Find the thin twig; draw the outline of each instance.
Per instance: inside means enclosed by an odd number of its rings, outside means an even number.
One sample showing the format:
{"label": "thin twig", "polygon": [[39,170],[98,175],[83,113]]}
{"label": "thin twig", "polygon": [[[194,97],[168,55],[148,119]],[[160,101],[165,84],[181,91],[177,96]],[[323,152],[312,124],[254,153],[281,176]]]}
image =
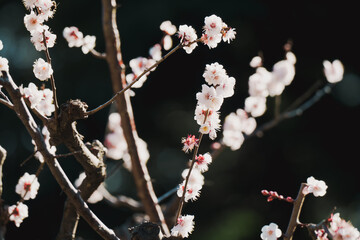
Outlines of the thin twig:
{"label": "thin twig", "polygon": [[302,183],[297,196],[293,203],[293,208],[289,223],[286,232],[283,236],[283,239],[286,240],[292,240],[292,238],[297,226],[300,224],[299,218],[303,204],[306,195],[303,193],[303,189],[306,187],[306,183]]}
{"label": "thin twig", "polygon": [[[181,214],[182,210],[185,200],[185,195],[187,191],[187,187],[191,173],[195,163],[199,147],[200,146],[203,135],[203,133],[200,133],[199,136],[198,144],[196,144],[194,150],[193,155],[191,160],[191,164],[187,175],[185,179],[184,188],[180,201],[178,209],[175,220],[175,226],[177,222],[177,220]],[[205,123],[207,119],[209,112],[209,110],[207,110],[205,116],[203,123]]]}
{"label": "thin twig", "polygon": [[140,75],[129,84],[121,90],[115,94],[112,98],[105,103],[94,109],[87,112],[86,115],[88,116],[94,114],[99,111],[103,109],[108,106],[115,101],[116,97],[117,97],[122,94],[138,81],[146,74],[156,67],[171,55],[177,51],[179,49],[183,47],[183,45],[181,44],[179,44],[169,52],[161,59],[159,60],[151,66],[143,71]]}
{"label": "thin twig", "polygon": [[4,105],[13,110],[14,108],[13,104],[10,102],[4,99],[0,98],[0,103]]}
{"label": "thin twig", "polygon": [[104,59],[102,60],[106,59],[106,53],[101,53],[95,50],[95,49],[91,49],[93,50],[90,50],[90,53],[95,57],[99,59]]}

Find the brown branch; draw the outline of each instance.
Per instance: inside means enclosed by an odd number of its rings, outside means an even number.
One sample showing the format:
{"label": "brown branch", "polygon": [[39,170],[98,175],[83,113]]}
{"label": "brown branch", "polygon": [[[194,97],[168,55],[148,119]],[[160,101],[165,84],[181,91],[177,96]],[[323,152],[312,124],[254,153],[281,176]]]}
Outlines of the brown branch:
{"label": "brown branch", "polygon": [[91,49],[90,52],[94,57],[101,59],[106,59],[106,55],[105,53],[101,53],[95,50],[96,49]]}
{"label": "brown branch", "polygon": [[0,98],[0,103],[8,107],[8,108],[13,109],[13,104],[10,102],[4,99]]}
{"label": "brown branch", "polygon": [[0,82],[6,89],[14,105],[14,110],[31,137],[33,139],[38,150],[42,155],[52,174],[68,198],[75,207],[77,211],[84,219],[103,239],[110,240],[119,240],[112,229],[110,229],[90,210],[88,206],[82,198],[79,191],[74,187],[68,178],[57,160],[48,150],[40,129],[34,120],[22,97],[19,89],[8,74],[3,70],[3,77],[0,78]]}
{"label": "brown branch", "polygon": [[[136,139],[137,135],[135,124],[133,117],[132,109],[129,96],[124,94],[118,94],[115,98],[117,109],[121,117],[121,123],[125,138],[127,143],[132,165],[132,172],[139,197],[144,207],[145,212],[149,217],[151,222],[160,223],[163,231],[166,235],[170,234],[165,221],[163,213],[157,201],[157,200],[146,165],[140,160],[135,139]],[[104,37],[106,45],[106,59],[108,64],[114,93],[122,91],[126,85],[125,72],[125,68],[122,57],[120,47],[121,43],[116,21],[116,0],[102,0],[103,12],[103,25]]]}
{"label": "brown branch", "polygon": [[293,208],[289,223],[285,234],[283,235],[283,239],[286,240],[292,240],[294,232],[295,232],[296,228],[300,224],[299,218],[303,204],[306,195],[303,192],[303,190],[306,185],[306,183],[302,183],[297,196],[293,203]]}
{"label": "brown branch", "polygon": [[7,215],[8,215],[3,206],[2,194],[3,188],[2,175],[3,165],[5,161],[7,153],[5,149],[0,145],[0,239],[4,239],[4,238],[6,231]]}

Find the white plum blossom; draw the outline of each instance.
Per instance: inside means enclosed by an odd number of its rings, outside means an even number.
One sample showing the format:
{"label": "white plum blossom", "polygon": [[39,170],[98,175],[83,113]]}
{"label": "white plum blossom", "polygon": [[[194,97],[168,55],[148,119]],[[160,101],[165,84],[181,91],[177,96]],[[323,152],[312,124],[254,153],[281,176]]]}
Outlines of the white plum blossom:
{"label": "white plum blossom", "polygon": [[259,56],[255,56],[255,58],[254,56],[250,62],[250,66],[253,68],[261,67],[262,65],[262,58]]}
{"label": "white plum blossom", "polygon": [[287,60],[294,65],[295,65],[296,61],[297,61],[296,57],[294,53],[290,51],[289,50],[286,54],[286,60]]}
{"label": "white plum blossom", "polygon": [[254,96],[267,97],[269,94],[268,86],[270,82],[272,79],[272,73],[268,72],[265,68],[261,67],[256,68],[256,72],[249,77],[249,83],[248,81],[249,91],[248,89],[249,93],[250,96]]}
{"label": "white plum blossom", "polygon": [[227,77],[223,82],[223,83],[216,87],[216,89],[217,95],[221,95],[223,98],[227,98],[233,96],[234,94],[234,89],[236,81],[237,80],[233,77]]}
{"label": "white plum blossom", "polygon": [[35,7],[35,2],[36,4],[37,0],[23,0],[23,3],[26,8],[30,10],[31,9]]}
{"label": "white plum blossom", "polygon": [[180,236],[183,238],[188,238],[189,234],[192,233],[192,232],[194,228],[194,216],[192,215],[184,215],[186,216],[181,216],[177,219],[177,223],[171,230],[171,235],[174,236]]}
{"label": "white plum blossom", "polygon": [[31,104],[31,108],[35,108],[39,103],[41,100],[43,96],[41,91],[39,91],[37,87],[34,83],[30,82],[28,86],[29,87],[27,87],[23,89],[25,99],[26,98],[28,98]]}
{"label": "white plum blossom", "polygon": [[173,41],[170,35],[165,35],[162,40],[162,43],[164,50],[168,51],[167,50],[171,49],[171,48],[173,45]]}
{"label": "white plum blossom", "polygon": [[0,50],[4,49],[3,48],[3,43],[0,39]]}
{"label": "white plum blossom", "polygon": [[329,231],[335,240],[356,240],[360,239],[360,233],[357,228],[356,228],[348,221],[343,220],[345,219],[340,218],[340,215],[341,214],[337,213],[333,215],[331,219]]}
{"label": "white plum blossom", "polygon": [[224,22],[224,25],[222,31],[222,37],[223,41],[229,43],[233,40],[234,40],[236,36],[234,35],[236,35],[235,28],[228,28],[226,24]]}
{"label": "white plum blossom", "polygon": [[173,35],[175,34],[177,30],[176,26],[171,23],[171,21],[167,20],[165,21],[163,21],[160,26],[160,29],[168,35]]}
{"label": "white plum blossom", "polygon": [[9,220],[14,222],[17,227],[20,227],[20,225],[23,221],[24,219],[28,217],[28,206],[22,203],[23,202],[19,202],[16,204],[8,207],[9,219]]}
{"label": "white plum blossom", "polygon": [[[237,109],[236,114],[239,118],[241,123],[240,126],[241,131],[248,135],[250,135],[255,129],[257,125],[255,118],[251,117],[247,114],[247,112],[242,109]],[[225,126],[224,127],[225,129]]]}
{"label": "white plum blossom", "polygon": [[208,153],[203,154],[205,155],[199,154],[195,159],[195,167],[199,169],[199,171],[203,173],[204,172],[208,171],[208,165],[211,164],[212,160],[212,158],[210,154]]}
{"label": "white plum blossom", "polygon": [[231,148],[232,151],[239,150],[242,145],[244,141],[244,136],[241,131],[232,131],[224,130],[223,133],[223,138],[222,143]]}
{"label": "white plum blossom", "polygon": [[33,72],[36,78],[40,79],[38,80],[44,81],[50,78],[53,73],[53,70],[51,64],[50,64],[43,59],[41,58],[40,58],[36,60],[33,65]]}
{"label": "white plum blossom", "polygon": [[56,39],[56,35],[52,33],[49,31],[49,27],[45,25],[43,25],[43,30],[41,31],[31,31],[31,41],[34,45],[37,51],[41,51],[46,49],[43,35],[43,31],[45,31],[45,36],[46,44],[47,48],[52,48],[55,44]]}
{"label": "white plum blossom", "polygon": [[192,151],[194,147],[198,145],[199,138],[198,140],[195,136],[196,135],[188,135],[187,138],[182,138],[183,147],[182,149],[185,153],[190,152]]}
{"label": "white plum blossom", "polygon": [[153,59],[157,61],[161,59],[162,58],[162,54],[161,49],[162,48],[160,44],[155,44],[154,46],[149,49],[149,54],[151,57]]}
{"label": "white plum blossom", "polygon": [[196,32],[191,26],[185,25],[181,25],[179,26],[178,37],[180,38],[180,42],[182,43],[184,47],[183,47],[186,52],[186,53],[190,54],[195,48],[197,45],[197,43],[195,41],[197,40],[197,36]]}
{"label": "white plum blossom", "polygon": [[34,31],[42,32],[43,28],[42,22],[43,24],[44,20],[44,19],[36,14],[34,13],[36,12],[32,11],[30,12],[32,13],[25,15],[24,19],[24,23],[26,28],[29,32]]}
{"label": "white plum blossom", "polygon": [[270,223],[269,225],[266,225],[262,227],[261,232],[262,230],[261,236],[260,234],[261,239],[266,240],[275,240],[279,238],[282,234],[282,232],[278,227],[278,225],[274,223]]}
{"label": "white plum blossom", "polygon": [[36,175],[32,174],[31,175],[26,172],[19,180],[15,190],[24,200],[35,199],[36,196],[38,192],[40,185],[37,179]]}
{"label": "white plum blossom", "polygon": [[305,188],[303,189],[303,193],[305,194],[314,193],[312,194],[316,197],[323,196],[326,194],[326,190],[328,187],[324,181],[315,179],[313,176],[307,178],[307,184]]}
{"label": "white plum blossom", "polygon": [[83,42],[81,48],[83,53],[86,54],[88,53],[95,48],[96,42],[96,38],[97,37],[88,35],[84,37]]}
{"label": "white plum blossom", "polygon": [[202,92],[200,92],[196,94],[196,98],[198,101],[200,105],[204,105],[205,107],[210,108],[216,111],[219,110],[223,102],[223,98],[222,96],[218,96],[214,87],[209,87],[208,85],[204,84],[202,86]]}
{"label": "white plum blossom", "polygon": [[[108,125],[109,133],[106,134],[104,144],[107,149],[106,156],[114,160],[118,160],[122,159],[124,162],[123,166],[130,171],[132,169],[130,156],[128,151],[128,147],[124,136],[122,128],[120,124],[121,120],[119,113],[110,113],[108,120]],[[150,156],[148,151],[146,142],[136,135],[135,139],[140,160],[144,163],[146,163]]]}
{"label": "white plum blossom", "polygon": [[3,71],[8,72],[9,70],[8,60],[6,58],[2,57],[0,57],[0,76],[1,78],[2,74],[1,72]]}
{"label": "white plum blossom", "polygon": [[[184,197],[184,201],[187,202],[190,200],[193,201],[197,200],[197,199],[200,195],[200,190],[202,189],[202,185],[194,184],[187,184],[187,190]],[[178,188],[177,193],[178,197],[180,197],[181,198],[183,194],[185,186],[185,179],[180,185]]]}
{"label": "white plum blossom", "polygon": [[254,96],[250,96],[245,99],[245,111],[251,114],[251,116],[256,117],[262,116],[266,110],[266,98],[264,97]]}
{"label": "white plum blossom", "polygon": [[203,76],[206,82],[210,85],[215,85],[213,86],[220,85],[224,82],[226,78],[228,78],[226,71],[223,67],[224,66],[220,64],[216,62],[211,64],[206,64],[205,70],[203,74]]}
{"label": "white plum blossom", "polygon": [[27,100],[29,100],[31,104],[31,108],[36,108],[39,112],[39,113],[43,114],[47,116],[51,116],[52,112],[56,111],[55,110],[55,107],[53,103],[53,93],[50,89],[38,90],[37,86],[34,83],[30,82],[28,86],[28,87],[23,89],[24,97],[29,99]]}
{"label": "white plum blossom", "polygon": [[[51,146],[50,141],[50,132],[49,132],[47,127],[45,125],[42,130],[42,134],[44,138],[44,141],[46,145],[47,149],[51,154],[55,155],[57,150],[56,146]],[[38,151],[37,152],[37,148],[35,143],[32,139],[32,143],[33,143],[35,147],[34,146],[35,157],[42,163],[44,163],[44,158],[42,154]],[[51,89],[50,91],[52,92]]]}
{"label": "white plum blossom", "polygon": [[[87,200],[88,203],[94,204],[98,202],[103,200],[103,194],[98,189],[102,186],[100,185],[97,190],[95,190],[92,194]],[[86,177],[86,176],[85,172],[81,172],[79,176],[76,180],[75,179],[74,186],[78,188]]]}
{"label": "white plum blossom", "polygon": [[67,40],[69,48],[74,47],[81,47],[83,44],[83,34],[77,27],[73,26],[69,27],[65,27],[63,31],[63,37]]}
{"label": "white plum blossom", "polygon": [[204,22],[205,23],[204,27],[203,27],[206,32],[212,34],[217,34],[221,31],[223,26],[223,22],[221,18],[213,14],[213,15],[205,17]]}
{"label": "white plum blossom", "polygon": [[344,69],[343,65],[340,60],[335,60],[331,63],[330,61],[326,60],[323,63],[324,69],[324,73],[328,82],[331,83],[335,83],[340,81],[343,79]]}
{"label": "white plum blossom", "polygon": [[[188,181],[188,185],[198,185],[203,186],[204,184],[204,179],[205,179],[202,173],[197,168],[193,168]],[[185,179],[189,172],[189,169],[184,169],[181,175],[183,179]]]}
{"label": "white plum blossom", "polygon": [[286,86],[287,86],[293,81],[295,74],[295,68],[293,62],[288,60],[282,60],[274,64],[272,72],[273,77],[273,81],[277,81],[282,83]]}

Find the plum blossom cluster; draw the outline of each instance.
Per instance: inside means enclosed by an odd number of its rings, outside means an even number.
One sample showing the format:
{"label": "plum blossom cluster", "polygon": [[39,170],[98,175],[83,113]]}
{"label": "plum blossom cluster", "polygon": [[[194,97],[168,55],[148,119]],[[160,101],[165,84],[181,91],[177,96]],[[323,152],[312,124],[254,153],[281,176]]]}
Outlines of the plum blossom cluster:
{"label": "plum blossom cluster", "polygon": [[31,0],[24,0],[23,2],[25,6],[31,13],[24,16],[24,22],[26,29],[30,32],[31,36],[31,41],[34,45],[37,51],[47,50],[45,48],[50,48],[54,46],[56,39],[56,35],[49,30],[49,26],[45,25],[44,22],[53,17],[55,10],[56,5],[55,1],[47,0],[40,0],[42,1],[36,0],[37,1]]}
{"label": "plum blossom cluster", "polygon": [[[330,222],[329,231],[332,236],[332,239],[354,240],[359,240],[360,238],[360,234],[359,230],[352,225],[351,222],[345,220],[341,218],[339,213],[335,213],[337,214],[333,214],[330,220]],[[322,239],[326,239],[328,238],[324,238]]]}
{"label": "plum blossom cluster", "polygon": [[96,42],[96,37],[91,35],[86,35],[84,38],[84,35],[77,27],[73,26],[69,27],[65,27],[63,31],[63,36],[66,40],[67,41],[70,48],[75,47],[81,47],[82,53],[87,54],[95,48]]}
{"label": "plum blossom cluster", "polygon": [[266,103],[267,97],[272,96],[281,95],[285,87],[289,85],[292,82],[295,75],[295,69],[294,65],[296,62],[296,57],[291,51],[287,51],[285,59],[275,63],[271,72],[262,66],[262,59],[260,56],[256,56],[250,61],[250,66],[256,69],[256,72],[250,76],[248,84],[249,88],[249,95],[245,100],[244,105],[244,109],[239,109],[235,112],[231,113],[225,118],[222,143],[229,147],[234,151],[239,149],[242,145],[244,141],[244,135],[250,135],[255,129],[257,125],[255,118],[263,115],[266,110]]}
{"label": "plum blossom cluster", "polygon": [[202,91],[196,94],[197,104],[195,111],[195,116],[194,118],[200,126],[199,131],[203,134],[209,134],[209,136],[213,141],[217,136],[217,132],[220,128],[220,124],[219,113],[216,111],[219,111],[223,103],[224,99],[230,97],[234,94],[235,78],[231,77],[227,75],[226,71],[221,64],[216,62],[211,64],[207,64],[203,76],[207,84],[202,84]]}
{"label": "plum blossom cluster", "polygon": [[[126,75],[126,80],[128,84],[132,83],[136,79],[148,69],[154,65],[158,61],[162,58],[162,50],[169,50],[172,46],[173,42],[171,36],[175,34],[177,30],[176,26],[172,24],[170,20],[165,20],[167,21],[162,22],[160,26],[160,30],[164,33],[164,35],[160,42],[161,43],[157,43],[149,49],[149,55],[147,58],[142,56],[134,58],[135,59],[130,60],[129,65],[132,71]],[[147,79],[147,76],[151,73],[148,72],[142,76],[136,83],[132,85],[132,88],[141,88]],[[131,96],[135,96],[134,92],[131,92]],[[152,68],[152,71],[156,69]]]}
{"label": "plum blossom cluster", "polygon": [[15,188],[15,192],[19,194],[22,200],[18,202],[18,203],[8,207],[9,219],[9,220],[14,222],[18,228],[23,221],[23,220],[28,217],[28,206],[23,203],[23,201],[31,199],[35,199],[36,196],[38,192],[40,185],[37,178],[35,174],[30,174],[26,172],[19,180]]}
{"label": "plum blossom cluster", "polygon": [[178,36],[183,47],[186,53],[190,54],[196,48],[198,40],[202,42],[210,48],[215,48],[222,41],[230,43],[230,41],[235,39],[236,34],[235,29],[230,27],[219,17],[213,14],[213,15],[205,17],[203,29],[203,34],[199,40],[195,30],[192,26],[184,25],[179,26]]}
{"label": "plum blossom cluster", "polygon": [[35,109],[40,113],[46,116],[51,116],[52,112],[56,111],[55,110],[55,107],[53,103],[53,91],[47,88],[42,89],[38,89],[36,85],[34,83],[30,82],[28,86],[28,87],[23,88],[23,96],[27,99],[28,99],[31,105],[29,106],[34,109]]}
{"label": "plum blossom cluster", "polygon": [[[45,125],[42,129],[42,134],[44,138],[44,141],[48,151],[52,154],[55,155],[57,150],[56,146],[52,146],[50,143],[50,132],[49,132],[47,127]],[[34,156],[38,159],[40,163],[44,163],[44,159],[43,155],[39,152],[36,145],[34,141],[32,139],[32,142],[34,146],[34,150],[35,154]]]}
{"label": "plum blossom cluster", "polygon": [[[119,113],[114,112],[109,115],[108,120],[107,128],[109,132],[105,135],[104,145],[107,149],[106,156],[114,160],[118,160],[122,159],[124,162],[123,166],[131,172],[131,161],[130,156],[128,151],[128,147],[125,139],[121,125],[121,118]],[[140,160],[145,163],[147,162],[150,156],[147,147],[147,143],[142,139],[136,135],[135,139]]]}

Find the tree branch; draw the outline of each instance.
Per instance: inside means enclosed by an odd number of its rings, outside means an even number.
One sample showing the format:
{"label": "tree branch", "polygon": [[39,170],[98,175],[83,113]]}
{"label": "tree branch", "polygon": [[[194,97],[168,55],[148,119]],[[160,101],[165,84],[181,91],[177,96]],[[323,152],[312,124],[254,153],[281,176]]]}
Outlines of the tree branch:
{"label": "tree branch", "polygon": [[302,183],[297,196],[293,203],[293,208],[289,224],[285,234],[284,233],[283,239],[286,240],[292,240],[293,236],[294,233],[298,224],[300,224],[299,218],[305,197],[306,196],[303,192],[303,190],[306,185],[305,183]]}
{"label": "tree branch", "polygon": [[74,187],[68,178],[57,160],[48,150],[40,129],[34,120],[22,97],[19,89],[8,74],[3,70],[3,77],[0,78],[0,82],[6,89],[14,105],[14,110],[27,130],[31,137],[33,139],[38,150],[42,155],[52,174],[68,198],[75,207],[77,211],[84,219],[103,239],[110,240],[119,240],[112,229],[110,229],[90,210],[88,206],[82,198],[79,191]]}
{"label": "tree branch", "polygon": [[2,194],[3,188],[2,175],[3,165],[5,161],[7,153],[5,149],[0,145],[0,239],[3,240],[6,232],[7,214],[4,209],[3,204]]}
{"label": "tree branch", "polygon": [[[157,200],[146,165],[140,160],[135,139],[136,139],[137,135],[135,124],[133,117],[132,109],[129,96],[125,94],[117,94],[115,98],[117,109],[121,117],[121,123],[125,138],[127,143],[132,165],[132,172],[139,197],[140,197],[146,213],[150,218],[150,221],[160,223],[164,234],[168,235],[169,231],[165,221],[163,213],[157,201]],[[114,93],[122,91],[126,85],[125,72],[125,67],[122,58],[120,46],[121,44],[116,21],[116,0],[102,0],[103,10],[103,28],[106,47],[106,59],[108,64]]]}

